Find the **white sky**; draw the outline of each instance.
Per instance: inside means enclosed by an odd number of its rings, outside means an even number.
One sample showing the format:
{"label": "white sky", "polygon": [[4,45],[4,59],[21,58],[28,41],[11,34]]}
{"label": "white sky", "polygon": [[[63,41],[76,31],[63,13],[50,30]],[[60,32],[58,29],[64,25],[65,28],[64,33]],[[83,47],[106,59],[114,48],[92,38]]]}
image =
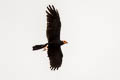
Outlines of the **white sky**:
{"label": "white sky", "polygon": [[[0,80],[57,80],[120,80],[120,4],[120,0],[0,0]],[[62,46],[62,50],[64,55],[62,67],[57,71],[50,71],[49,66],[49,61],[46,53],[41,50],[33,52],[31,47],[36,44],[44,43],[47,41],[46,36],[46,14],[45,12],[46,8],[49,4],[53,4],[58,10],[60,14],[62,24],[61,39],[63,40],[67,40],[70,44]]]}

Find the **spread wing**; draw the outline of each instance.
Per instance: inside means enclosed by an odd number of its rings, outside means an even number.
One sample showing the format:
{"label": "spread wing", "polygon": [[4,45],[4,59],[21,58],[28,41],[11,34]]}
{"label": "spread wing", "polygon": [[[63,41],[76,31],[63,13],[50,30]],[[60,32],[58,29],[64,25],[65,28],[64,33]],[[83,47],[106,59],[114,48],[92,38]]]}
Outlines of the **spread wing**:
{"label": "spread wing", "polygon": [[50,62],[50,64],[51,68],[50,66],[51,70],[53,70],[57,69],[61,66],[62,62],[62,59],[63,55],[61,49],[61,47],[59,46],[49,46],[48,49],[48,55]]}
{"label": "spread wing", "polygon": [[[47,34],[48,43],[53,43],[58,41],[59,43],[60,39],[60,35],[61,25],[59,14],[57,10],[55,9],[53,5],[51,7],[50,4],[47,8],[47,12],[46,10],[47,16],[47,32],[46,30]],[[63,57],[60,45],[48,45],[48,55],[50,62],[51,70],[53,70],[57,69],[61,66],[62,62],[62,57]]]}
{"label": "spread wing", "polygon": [[47,8],[47,12],[46,10],[47,16],[47,32],[46,30],[47,34],[48,43],[54,41],[56,41],[60,40],[60,34],[61,24],[59,14],[57,10],[55,9],[53,5],[51,7],[50,4]]}

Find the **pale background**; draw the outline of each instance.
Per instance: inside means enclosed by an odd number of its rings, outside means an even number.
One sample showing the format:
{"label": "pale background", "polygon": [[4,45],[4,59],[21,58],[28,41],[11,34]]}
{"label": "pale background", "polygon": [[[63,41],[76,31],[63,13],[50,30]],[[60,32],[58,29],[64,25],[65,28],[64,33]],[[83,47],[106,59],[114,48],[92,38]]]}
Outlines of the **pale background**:
{"label": "pale background", "polygon": [[[120,0],[0,0],[0,80],[120,80]],[[46,36],[45,31],[46,33],[46,14],[45,12],[46,8],[49,4],[53,4],[59,11],[61,19],[62,25],[61,40],[67,40],[70,44],[62,46],[62,50],[64,54],[63,63],[61,68],[57,71],[50,71],[49,66],[49,61],[46,53],[41,50],[33,52],[32,47],[33,45],[47,42]]]}

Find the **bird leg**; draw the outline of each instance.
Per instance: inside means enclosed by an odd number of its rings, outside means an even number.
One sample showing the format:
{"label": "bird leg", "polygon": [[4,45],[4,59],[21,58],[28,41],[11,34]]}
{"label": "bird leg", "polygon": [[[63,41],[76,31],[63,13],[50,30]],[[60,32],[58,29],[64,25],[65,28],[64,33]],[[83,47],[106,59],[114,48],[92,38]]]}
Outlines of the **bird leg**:
{"label": "bird leg", "polygon": [[44,51],[48,50],[48,45],[46,45],[43,50]]}

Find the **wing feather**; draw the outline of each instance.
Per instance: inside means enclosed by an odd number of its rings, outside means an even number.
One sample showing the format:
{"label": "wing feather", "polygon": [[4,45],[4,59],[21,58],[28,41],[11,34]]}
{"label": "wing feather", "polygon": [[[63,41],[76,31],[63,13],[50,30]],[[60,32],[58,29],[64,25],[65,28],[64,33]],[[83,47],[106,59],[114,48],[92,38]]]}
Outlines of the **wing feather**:
{"label": "wing feather", "polygon": [[61,23],[58,11],[55,9],[53,5],[51,7],[50,4],[47,8],[47,12],[46,10],[47,16],[47,29],[46,33],[47,31],[47,36],[48,42],[51,42],[60,40],[60,33],[61,27]]}
{"label": "wing feather", "polygon": [[60,41],[60,37],[61,23],[58,11],[55,9],[53,5],[51,7],[50,4],[47,8],[47,12],[46,10],[47,16],[47,32],[46,30],[48,42],[49,43],[48,48],[48,55],[50,62],[50,66],[51,70],[53,70],[57,69],[61,66],[62,62],[62,58],[63,56],[60,45],[53,44],[51,46],[50,43],[55,43]]}
{"label": "wing feather", "polygon": [[50,62],[50,66],[51,70],[53,70],[57,69],[61,66],[62,62],[62,58],[63,56],[60,46],[55,46],[57,47],[53,46],[49,46],[51,47],[48,47],[48,55]]}

